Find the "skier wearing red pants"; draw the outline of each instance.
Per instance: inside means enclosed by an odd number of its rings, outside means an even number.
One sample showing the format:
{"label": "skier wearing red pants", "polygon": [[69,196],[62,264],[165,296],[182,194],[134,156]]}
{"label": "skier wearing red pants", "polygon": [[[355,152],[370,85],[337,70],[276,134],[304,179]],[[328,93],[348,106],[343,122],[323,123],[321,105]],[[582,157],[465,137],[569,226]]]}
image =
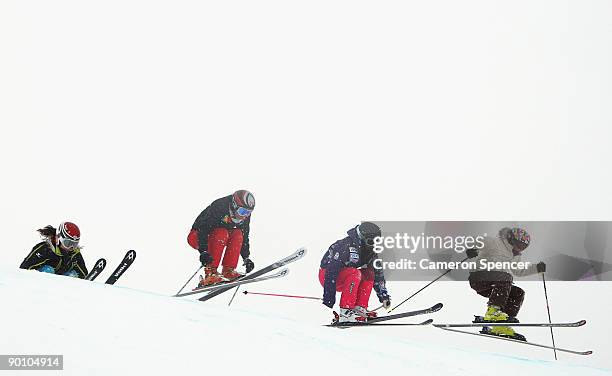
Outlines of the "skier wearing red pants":
{"label": "skier wearing red pants", "polygon": [[[238,190],[231,195],[217,199],[199,214],[194,223],[187,239],[190,246],[200,252],[200,261],[204,267],[205,275],[200,281],[198,288],[218,283],[236,279],[242,276],[236,269],[240,256],[242,256],[244,265],[248,274],[254,269],[254,264],[250,259],[249,238],[250,216],[255,206],[255,200],[253,194],[245,190]],[[222,264],[222,271],[219,275],[218,268],[219,264]]]}
{"label": "skier wearing red pants", "polygon": [[373,251],[374,239],[381,236],[381,230],[376,224],[369,222],[364,222],[358,226],[349,230],[346,237],[332,244],[321,261],[319,273],[319,280],[324,289],[323,304],[330,308],[334,306],[336,299],[336,292],[341,292],[339,322],[352,322],[365,321],[368,317],[372,317],[376,314],[367,310],[371,291],[375,290],[379,300],[385,308],[389,308],[391,304],[390,297],[385,286],[385,281],[383,270],[374,268],[373,263],[378,255]]}

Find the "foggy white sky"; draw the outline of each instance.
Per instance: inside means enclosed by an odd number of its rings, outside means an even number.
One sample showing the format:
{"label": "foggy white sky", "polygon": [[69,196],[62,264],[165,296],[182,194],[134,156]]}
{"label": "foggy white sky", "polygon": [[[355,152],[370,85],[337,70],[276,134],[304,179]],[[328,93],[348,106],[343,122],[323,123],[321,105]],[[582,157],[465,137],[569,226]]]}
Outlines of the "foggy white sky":
{"label": "foggy white sky", "polygon": [[241,188],[251,189],[258,200],[252,223],[252,258],[259,267],[303,245],[309,247],[310,257],[292,271],[291,283],[319,291],[316,270],[321,253],[349,227],[362,220],[548,220],[611,219],[610,141],[612,118],[612,3],[605,1],[428,1],[328,1],[291,2],[283,1],[182,2],[121,0],[101,2],[65,1],[3,1],[0,5],[0,158],[1,162],[0,231],[5,244],[0,263],[17,266],[38,239],[35,228],[69,219],[80,225],[88,267],[101,256],[113,264],[131,247],[139,252],[136,267],[123,282],[129,286],[173,293],[197,266],[197,256],[184,240],[195,217],[211,200]]}

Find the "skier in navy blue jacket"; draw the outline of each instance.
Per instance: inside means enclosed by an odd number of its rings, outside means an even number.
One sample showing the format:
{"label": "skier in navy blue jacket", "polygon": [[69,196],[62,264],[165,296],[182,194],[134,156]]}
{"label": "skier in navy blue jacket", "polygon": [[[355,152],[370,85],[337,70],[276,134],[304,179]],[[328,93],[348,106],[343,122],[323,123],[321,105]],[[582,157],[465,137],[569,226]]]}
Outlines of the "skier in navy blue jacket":
{"label": "skier in navy blue jacket", "polygon": [[381,230],[376,224],[369,222],[364,222],[358,226],[347,231],[348,236],[331,245],[321,261],[319,275],[320,282],[324,288],[323,304],[330,308],[334,306],[336,299],[336,292],[341,292],[339,322],[348,322],[365,321],[369,317],[375,317],[375,313],[367,310],[372,287],[376,292],[379,300],[385,308],[389,308],[391,304],[390,297],[385,286],[385,281],[383,270],[374,268],[373,263],[378,256],[374,251],[374,239],[381,236]]}

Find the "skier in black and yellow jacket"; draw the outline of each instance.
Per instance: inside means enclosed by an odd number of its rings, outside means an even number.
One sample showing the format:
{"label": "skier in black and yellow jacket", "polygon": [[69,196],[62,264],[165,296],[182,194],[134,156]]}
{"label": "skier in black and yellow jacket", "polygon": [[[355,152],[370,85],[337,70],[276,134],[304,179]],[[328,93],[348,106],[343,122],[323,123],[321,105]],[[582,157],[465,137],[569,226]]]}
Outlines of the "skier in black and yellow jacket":
{"label": "skier in black and yellow jacket", "polygon": [[44,240],[36,245],[20,265],[20,269],[36,270],[44,272],[75,277],[83,279],[87,276],[88,272],[79,247],[80,233],[78,226],[70,222],[62,222],[57,230],[50,225],[38,230]]}

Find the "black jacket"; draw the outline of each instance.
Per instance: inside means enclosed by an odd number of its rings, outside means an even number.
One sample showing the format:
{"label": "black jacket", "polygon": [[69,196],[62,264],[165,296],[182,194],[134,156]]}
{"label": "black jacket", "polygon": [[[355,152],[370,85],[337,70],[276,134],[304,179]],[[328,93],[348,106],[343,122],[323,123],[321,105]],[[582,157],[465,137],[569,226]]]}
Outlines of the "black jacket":
{"label": "black jacket", "polygon": [[193,224],[192,228],[198,232],[199,251],[207,250],[208,240],[208,236],[211,231],[216,228],[220,228],[233,229],[238,228],[242,231],[244,239],[240,253],[243,259],[249,258],[250,253],[249,242],[250,220],[250,216],[240,223],[234,223],[230,217],[230,207],[232,196],[230,195],[216,200],[200,213]]}
{"label": "black jacket", "polygon": [[72,270],[76,271],[79,278],[83,279],[87,276],[88,272],[83,258],[78,248],[75,252],[63,252],[56,246],[47,240],[37,244],[23,261],[20,266],[21,269],[26,269],[30,270],[34,269],[38,270],[45,265],[49,265],[55,269],[55,274],[62,275]]}

